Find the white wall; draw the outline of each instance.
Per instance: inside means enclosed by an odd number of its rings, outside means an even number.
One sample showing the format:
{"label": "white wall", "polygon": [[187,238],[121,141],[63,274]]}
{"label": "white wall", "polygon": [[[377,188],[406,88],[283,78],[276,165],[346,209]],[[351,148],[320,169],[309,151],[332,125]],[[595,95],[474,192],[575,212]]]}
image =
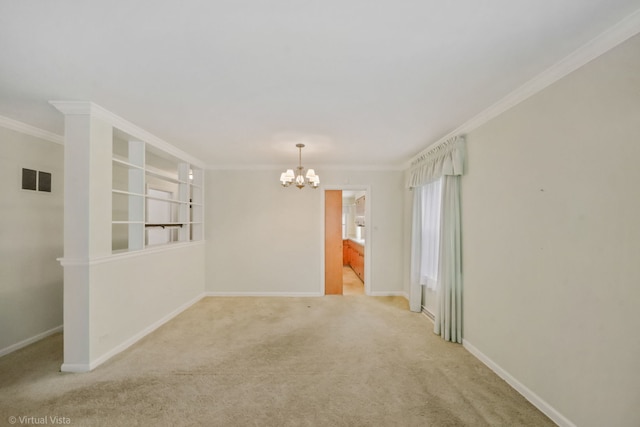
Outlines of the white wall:
{"label": "white wall", "polygon": [[370,186],[371,208],[370,241],[366,244],[372,255],[371,292],[376,293],[394,293],[403,292],[402,252],[403,248],[403,173],[399,171],[340,171],[315,169],[321,177],[322,187],[317,189],[306,188],[302,189],[281,187],[278,180],[281,171],[231,171],[213,170],[207,171],[206,193],[207,291],[221,293],[270,294],[298,294],[317,295],[324,292],[323,275],[324,209],[322,202],[323,186],[359,185]]}
{"label": "white wall", "polygon": [[462,179],[463,274],[464,278],[464,339],[572,423],[581,426],[640,426],[640,238],[640,36],[636,36],[468,135],[468,172]]}
{"label": "white wall", "polygon": [[114,257],[91,267],[90,317],[90,352],[92,364],[98,364],[120,351],[199,299],[204,291],[204,260],[205,246],[203,242],[163,248],[156,251],[150,250],[140,252],[124,258]]}
{"label": "white wall", "polygon": [[[0,129],[0,355],[18,347],[30,339],[62,325],[62,305],[63,269],[55,259],[63,255],[63,146],[1,127]],[[21,190],[22,167],[52,173],[52,193]]]}

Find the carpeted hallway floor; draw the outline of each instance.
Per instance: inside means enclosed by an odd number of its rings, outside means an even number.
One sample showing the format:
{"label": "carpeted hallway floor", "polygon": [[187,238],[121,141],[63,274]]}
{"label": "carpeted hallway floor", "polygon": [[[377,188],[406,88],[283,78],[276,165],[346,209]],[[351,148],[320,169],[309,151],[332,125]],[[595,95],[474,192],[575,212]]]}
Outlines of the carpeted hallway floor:
{"label": "carpeted hallway floor", "polygon": [[130,348],[88,374],[58,373],[62,360],[62,336],[58,334],[0,358],[0,426],[16,419],[19,426],[21,417],[65,417],[74,426],[543,426],[554,424],[459,345],[444,342],[432,333],[432,323],[422,315],[409,312],[405,300],[399,297],[328,296],[316,298],[206,298]]}

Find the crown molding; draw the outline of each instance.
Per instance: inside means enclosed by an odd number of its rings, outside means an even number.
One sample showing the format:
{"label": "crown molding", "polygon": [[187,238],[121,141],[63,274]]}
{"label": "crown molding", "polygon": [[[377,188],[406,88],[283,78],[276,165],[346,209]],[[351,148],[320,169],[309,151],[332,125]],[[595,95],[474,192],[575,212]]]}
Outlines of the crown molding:
{"label": "crown molding", "polygon": [[442,143],[455,136],[462,135],[472,131],[558,81],[569,74],[624,42],[640,32],[640,8],[616,24],[576,50],[566,57],[525,83],[497,102],[444,136],[431,144],[421,151],[410,158],[404,165],[405,169],[409,168],[412,162],[432,149],[437,145]]}
{"label": "crown molding", "polygon": [[[275,171],[281,169],[286,169],[286,167],[277,165],[265,164],[211,164],[206,166],[206,170],[219,171],[249,171],[247,170],[256,171]],[[291,166],[288,167],[291,168]]]}
{"label": "crown molding", "polygon": [[47,131],[7,117],[0,116],[0,126],[18,132],[62,145],[64,142],[64,137],[60,135]]}
{"label": "crown molding", "polygon": [[[351,165],[347,164],[343,165],[335,164],[320,164],[316,165],[313,165],[313,169],[319,171],[325,170],[338,171],[403,171],[405,168],[403,164],[397,165]],[[245,164],[240,164],[232,165],[209,165],[205,168],[208,170],[229,171],[246,171],[248,170],[255,171],[259,170],[264,171],[278,171],[280,172],[287,169],[294,169],[295,165],[290,164],[286,165],[283,164],[279,165],[274,164],[272,165],[265,164],[261,165]]]}
{"label": "crown molding", "polygon": [[328,164],[324,165],[319,165],[314,168],[320,170],[343,171],[373,171],[371,172],[380,171],[400,171],[404,170],[404,165],[374,165],[342,164]]}
{"label": "crown molding", "polygon": [[61,112],[66,115],[90,115],[95,104],[85,101],[50,101],[48,102]]}
{"label": "crown molding", "polygon": [[90,101],[50,101],[48,102],[65,115],[87,115],[95,117],[108,123],[113,127],[118,129],[140,140],[150,144],[174,156],[187,161],[197,167],[204,168],[205,166],[201,161],[158,137],[117,115]]}

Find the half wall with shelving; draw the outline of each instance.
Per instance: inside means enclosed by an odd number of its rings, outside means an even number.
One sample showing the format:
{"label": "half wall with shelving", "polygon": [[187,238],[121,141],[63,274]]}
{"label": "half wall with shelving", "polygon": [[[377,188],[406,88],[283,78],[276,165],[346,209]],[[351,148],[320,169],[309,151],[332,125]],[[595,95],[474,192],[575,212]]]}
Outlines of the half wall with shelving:
{"label": "half wall with shelving", "polygon": [[64,269],[64,362],[60,370],[67,372],[83,372],[91,370],[161,325],[201,298],[205,285],[205,249],[203,238],[203,165],[195,158],[120,117],[90,102],[78,101],[53,101],[53,105],[65,115],[64,175],[64,257],[59,259]]}

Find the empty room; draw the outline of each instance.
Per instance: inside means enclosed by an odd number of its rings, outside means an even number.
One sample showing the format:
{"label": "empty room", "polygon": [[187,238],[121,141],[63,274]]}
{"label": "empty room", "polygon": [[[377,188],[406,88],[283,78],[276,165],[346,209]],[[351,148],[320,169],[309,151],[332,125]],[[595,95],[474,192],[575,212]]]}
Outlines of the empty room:
{"label": "empty room", "polygon": [[0,417],[0,425],[130,426],[135,425],[301,426],[640,426],[640,268],[640,136],[640,0],[464,1],[160,1],[0,0]]}

